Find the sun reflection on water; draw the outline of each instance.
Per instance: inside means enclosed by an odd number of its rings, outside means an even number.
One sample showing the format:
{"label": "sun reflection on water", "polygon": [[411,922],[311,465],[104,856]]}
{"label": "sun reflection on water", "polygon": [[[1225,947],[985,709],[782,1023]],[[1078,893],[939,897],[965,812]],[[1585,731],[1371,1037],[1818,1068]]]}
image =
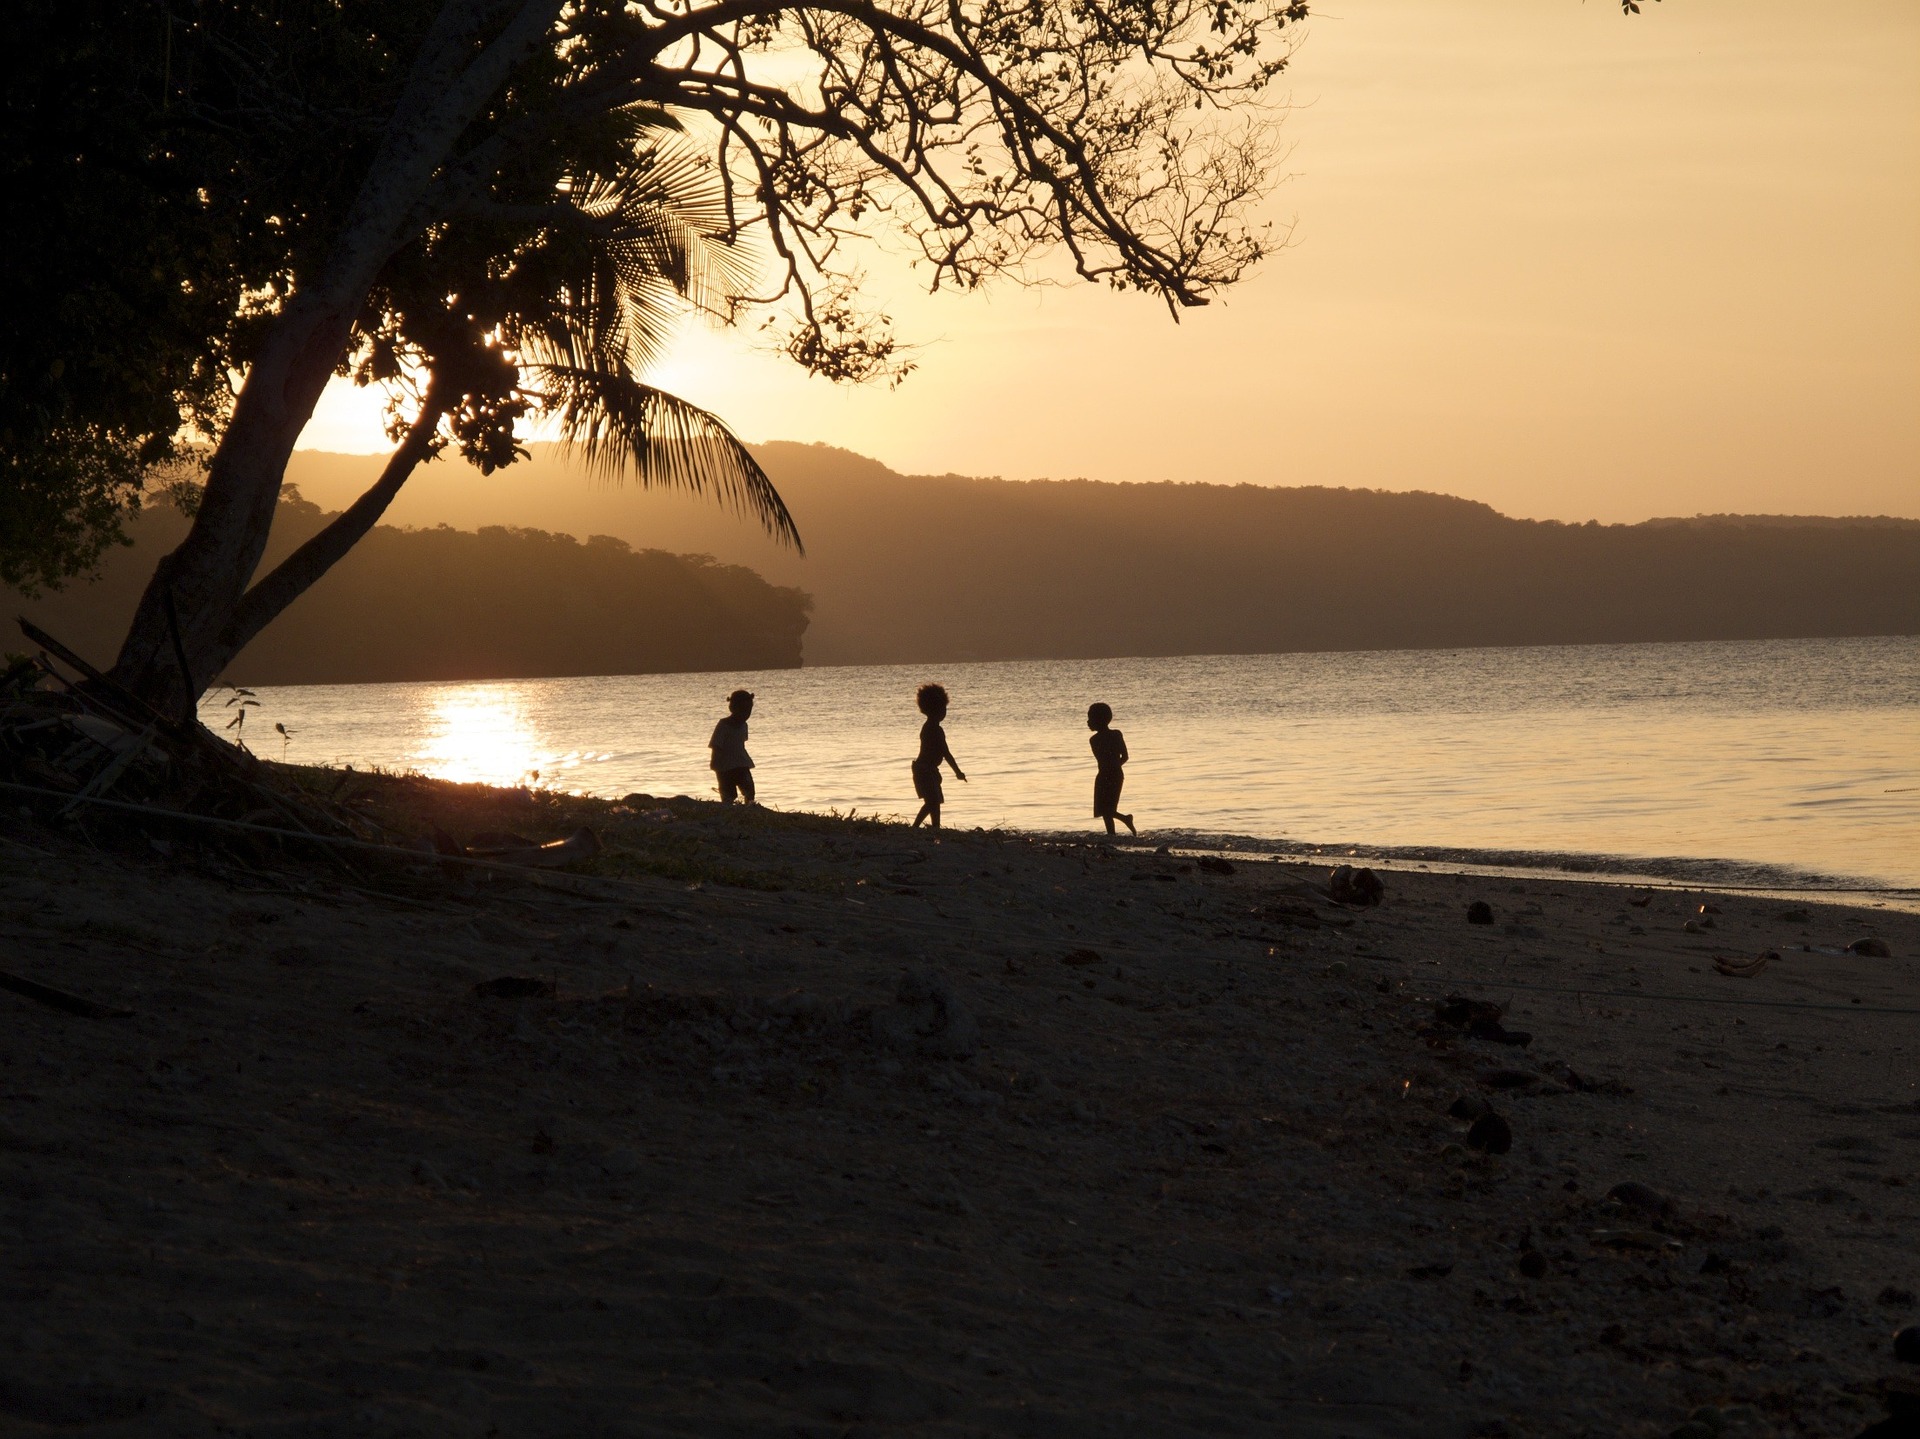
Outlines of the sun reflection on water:
{"label": "sun reflection on water", "polygon": [[450,690],[434,696],[425,740],[409,758],[411,766],[432,777],[456,782],[511,786],[554,783],[562,771],[576,767],[583,757],[577,752],[562,754],[543,746],[539,728],[528,715],[523,696],[514,685],[483,685]]}

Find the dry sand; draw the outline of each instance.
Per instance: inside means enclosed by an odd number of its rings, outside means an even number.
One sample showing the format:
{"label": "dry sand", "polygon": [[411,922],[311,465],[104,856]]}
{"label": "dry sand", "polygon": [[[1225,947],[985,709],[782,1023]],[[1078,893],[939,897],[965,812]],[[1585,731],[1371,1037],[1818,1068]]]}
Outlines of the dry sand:
{"label": "dry sand", "polygon": [[[90,1020],[0,992],[0,1434],[192,1435],[1668,1435],[1699,1405],[1732,1406],[1727,1435],[1855,1435],[1879,1415],[1893,1329],[1912,1322],[1920,1193],[1920,916],[1751,897],[1625,891],[1603,885],[1391,873],[1382,908],[1342,911],[1311,892],[1325,872],[1242,860],[1225,876],[1171,856],[749,811],[686,801],[631,814],[568,798],[366,781],[366,802],[466,830],[507,827],[547,837],[591,821],[613,847],[589,869],[626,880],[532,881],[197,843],[178,833],[167,856],[108,832],[0,821],[0,967],[134,1012]],[[1470,1039],[1434,1016],[1450,992],[1504,1004],[1529,1048]],[[1451,1102],[1486,1095],[1513,1130],[1508,1154],[1471,1152]],[[1624,1211],[1603,1196],[1631,1179],[1673,1200],[1670,1214]],[[474,986],[507,975],[552,980],[554,997],[481,998]],[[1752,979],[1715,973],[1713,955],[1783,954]],[[1811,952],[1867,935],[1891,945],[1891,960]],[[1681,929],[1704,901],[1721,910],[1704,934]],[[1496,924],[1468,926],[1469,900],[1490,900]]]}

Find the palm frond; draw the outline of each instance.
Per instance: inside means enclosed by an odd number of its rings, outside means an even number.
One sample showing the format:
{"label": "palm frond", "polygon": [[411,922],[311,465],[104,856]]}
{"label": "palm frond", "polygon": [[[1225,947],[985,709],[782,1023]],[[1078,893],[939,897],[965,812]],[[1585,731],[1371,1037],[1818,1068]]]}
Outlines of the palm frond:
{"label": "palm frond", "polygon": [[546,361],[523,364],[527,393],[536,397],[545,415],[556,423],[561,448],[583,460],[591,476],[607,484],[634,479],[644,488],[668,488],[711,497],[739,513],[753,516],[773,538],[805,554],[798,530],[776,488],[747,449],[717,416],[668,393],[636,381],[620,370],[562,360],[557,355]]}
{"label": "palm frond", "polygon": [[570,195],[571,203],[607,226],[593,246],[591,287],[582,276],[568,289],[571,300],[584,300],[590,292],[616,296],[627,312],[622,339],[631,349],[626,368],[637,371],[653,361],[666,329],[659,319],[687,304],[712,312],[722,310],[732,298],[751,289],[760,261],[753,248],[731,229],[723,191],[706,160],[684,145],[657,141],[634,156],[632,164],[616,175],[578,180]]}

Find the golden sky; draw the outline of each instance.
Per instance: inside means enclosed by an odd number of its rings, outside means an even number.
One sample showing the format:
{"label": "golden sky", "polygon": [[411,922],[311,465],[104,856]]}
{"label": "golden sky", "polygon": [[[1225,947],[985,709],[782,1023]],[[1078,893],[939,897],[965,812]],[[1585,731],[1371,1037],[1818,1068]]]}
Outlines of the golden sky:
{"label": "golden sky", "polygon": [[[1628,18],[1609,0],[1321,0],[1291,72],[1290,177],[1267,206],[1293,242],[1226,298],[1173,324],[1156,301],[1090,287],[929,297],[884,253],[868,269],[903,338],[920,342],[919,370],[898,390],[834,388],[752,348],[749,338],[689,327],[673,362],[652,379],[720,413],[748,440],[821,440],[868,454],[903,472],[1424,488],[1485,500],[1511,515],[1615,521],[1718,511],[1920,515],[1920,2],[1896,0],[1663,0]],[[383,449],[376,403],[335,386],[301,443],[310,449]]]}

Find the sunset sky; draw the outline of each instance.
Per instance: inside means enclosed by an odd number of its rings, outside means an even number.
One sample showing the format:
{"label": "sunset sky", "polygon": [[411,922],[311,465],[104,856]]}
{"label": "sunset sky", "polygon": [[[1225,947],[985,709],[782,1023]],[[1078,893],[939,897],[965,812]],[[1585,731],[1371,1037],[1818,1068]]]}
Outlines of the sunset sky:
{"label": "sunset sky", "polygon": [[[920,343],[919,369],[900,389],[836,389],[752,348],[749,338],[689,327],[674,363],[650,378],[718,412],[749,440],[829,441],[910,472],[1418,488],[1469,496],[1519,516],[1617,521],[1717,511],[1920,515],[1920,5],[1910,0],[1667,0],[1626,18],[1612,0],[1322,0],[1291,72],[1288,180],[1267,205],[1293,243],[1219,303],[1173,324],[1155,301],[1087,287],[926,298],[906,267],[877,252],[868,269],[903,338]],[[377,402],[335,386],[302,442],[308,449],[382,449]]]}

